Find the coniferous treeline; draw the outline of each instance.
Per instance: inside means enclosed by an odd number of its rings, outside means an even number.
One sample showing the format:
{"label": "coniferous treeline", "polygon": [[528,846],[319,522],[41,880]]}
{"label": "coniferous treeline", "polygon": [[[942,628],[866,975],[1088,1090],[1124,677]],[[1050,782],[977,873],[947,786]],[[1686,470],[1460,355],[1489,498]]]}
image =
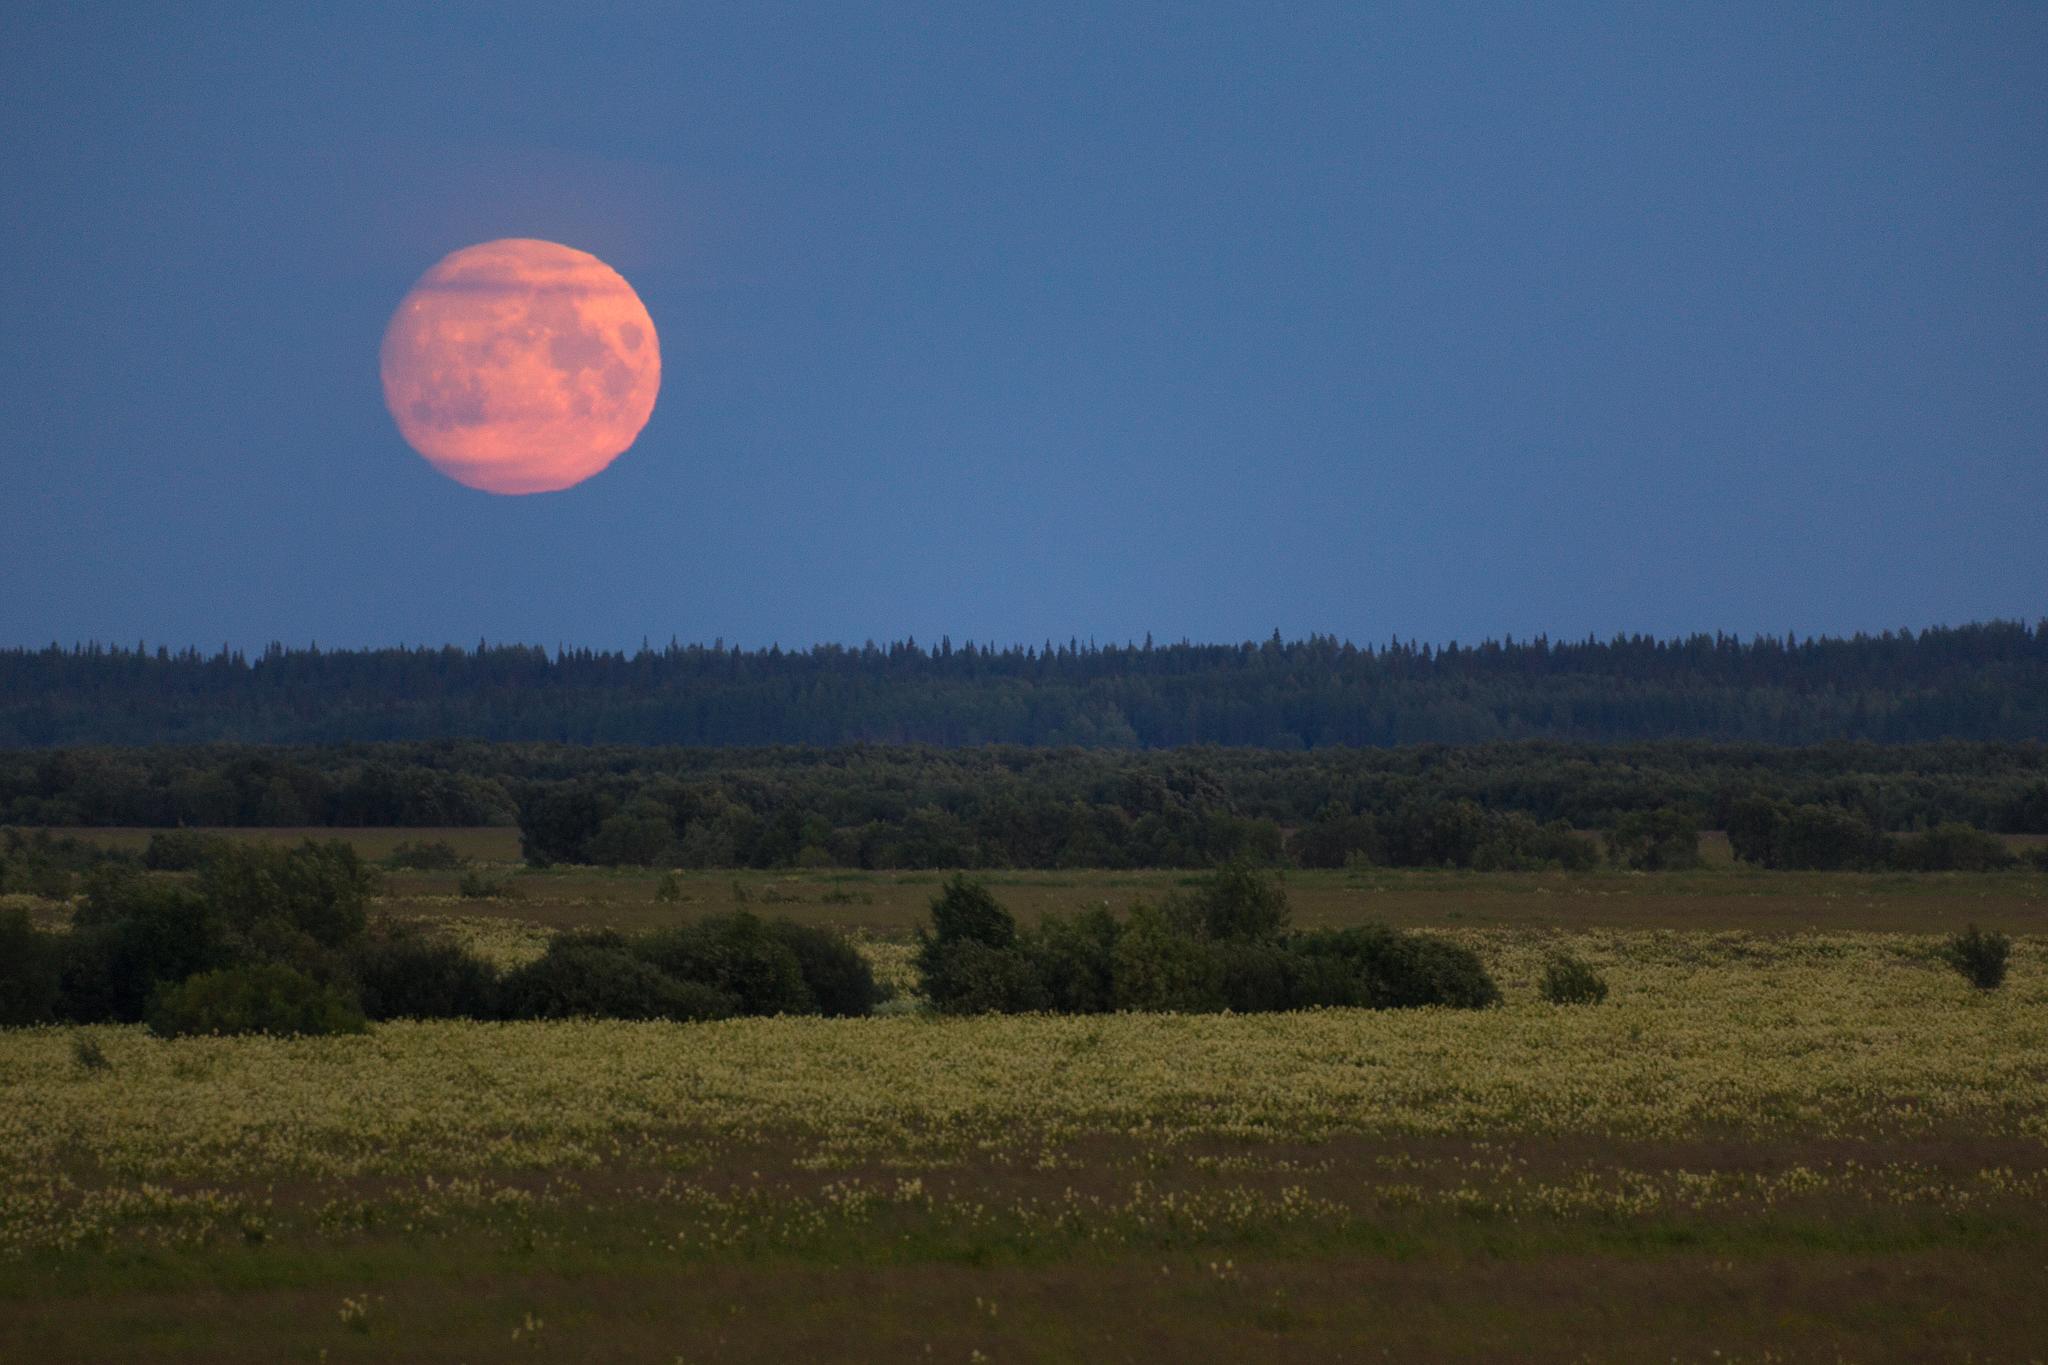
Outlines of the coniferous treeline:
{"label": "coniferous treeline", "polygon": [[1054,643],[999,649],[976,643],[752,650],[694,645],[614,653],[515,646],[347,651],[269,649],[254,657],[98,646],[0,651],[0,747],[210,742],[319,743],[442,738],[727,746],[871,742],[1161,748],[1200,744],[1290,749],[1540,739],[1616,741],[1689,738],[1791,744],[1857,739],[1892,742],[2048,739],[2048,623],[2003,622],[1837,639],[1712,636],[1432,645],[1357,646],[1327,637],[1235,645]]}

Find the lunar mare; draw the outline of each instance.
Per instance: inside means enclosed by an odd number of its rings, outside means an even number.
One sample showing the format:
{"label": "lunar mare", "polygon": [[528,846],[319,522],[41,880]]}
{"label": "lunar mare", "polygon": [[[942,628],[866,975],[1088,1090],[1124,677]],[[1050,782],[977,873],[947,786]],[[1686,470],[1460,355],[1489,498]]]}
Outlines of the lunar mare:
{"label": "lunar mare", "polygon": [[591,254],[552,242],[511,237],[462,248],[429,268],[400,303],[382,341],[380,367],[386,404],[406,441],[442,473],[472,488],[500,494],[528,494],[565,489],[601,471],[633,443],[652,413],[660,381],[659,338],[643,303],[622,276]]}

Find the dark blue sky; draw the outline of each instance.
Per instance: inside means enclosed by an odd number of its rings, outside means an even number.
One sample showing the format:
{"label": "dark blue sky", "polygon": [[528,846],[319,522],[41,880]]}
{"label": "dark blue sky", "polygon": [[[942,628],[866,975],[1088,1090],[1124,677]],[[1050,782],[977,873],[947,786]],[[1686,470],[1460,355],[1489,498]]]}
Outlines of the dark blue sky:
{"label": "dark blue sky", "polygon": [[[1919,5],[934,4],[543,7],[13,4],[0,57],[0,644],[93,638],[178,644],[731,641],[1244,637],[1323,631],[1365,640],[1632,631],[1838,632],[2048,611],[2048,6]],[[497,499],[440,477],[400,440],[379,399],[377,344],[398,297],[446,251],[513,234],[596,252],[635,283],[663,335],[664,389],[649,428],[606,474],[563,494]]]}

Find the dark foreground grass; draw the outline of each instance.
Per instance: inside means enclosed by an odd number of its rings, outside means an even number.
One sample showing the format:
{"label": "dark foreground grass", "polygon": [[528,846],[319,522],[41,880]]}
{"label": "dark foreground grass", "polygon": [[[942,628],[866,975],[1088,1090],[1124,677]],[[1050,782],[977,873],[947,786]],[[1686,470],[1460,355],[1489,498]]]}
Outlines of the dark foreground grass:
{"label": "dark foreground grass", "polygon": [[[1165,1152],[1137,1139],[1095,1139],[1048,1166],[993,1155],[936,1166],[815,1169],[792,1147],[731,1148],[683,1171],[624,1168],[516,1173],[466,1189],[428,1181],[281,1186],[249,1181],[268,1202],[262,1225],[129,1229],[90,1245],[0,1259],[0,1340],[10,1361],[508,1360],[728,1361],[1745,1360],[2037,1359],[2048,1336],[2048,1206],[2038,1197],[2048,1153],[2024,1138],[1828,1142],[1348,1138],[1325,1143],[1199,1143]],[[1532,1192],[1578,1194],[1537,1208]]]}
{"label": "dark foreground grass", "polygon": [[917,1238],[887,1225],[797,1250],[705,1256],[634,1244],[641,1220],[633,1208],[590,1205],[575,1219],[543,1219],[524,1248],[489,1237],[367,1237],[345,1244],[160,1251],[12,1267],[0,1284],[0,1337],[11,1359],[43,1361],[156,1360],[246,1362],[294,1360],[950,1361],[1527,1360],[2035,1360],[2048,1333],[2039,1221],[1921,1216],[1780,1217],[1744,1225],[1687,1218],[1632,1226],[1503,1225],[1445,1216],[1355,1228],[1350,1234],[1032,1250],[996,1226]]}

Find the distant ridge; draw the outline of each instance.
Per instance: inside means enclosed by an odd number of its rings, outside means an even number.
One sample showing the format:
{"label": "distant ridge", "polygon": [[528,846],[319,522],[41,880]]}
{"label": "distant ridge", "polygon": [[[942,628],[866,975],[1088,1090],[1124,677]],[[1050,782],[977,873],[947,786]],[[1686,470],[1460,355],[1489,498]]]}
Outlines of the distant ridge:
{"label": "distant ridge", "polygon": [[871,742],[1159,748],[1193,744],[1296,748],[1551,738],[1586,742],[1694,739],[1781,743],[2048,739],[2048,619],[2033,625],[2004,621],[1846,637],[1618,636],[1608,640],[1356,645],[1325,636],[1226,645],[1047,643],[1037,646],[902,642],[789,650],[676,644],[628,653],[502,645],[326,651],[273,645],[257,655],[91,645],[0,650],[0,748],[217,742],[310,743],[457,738],[718,746]]}

